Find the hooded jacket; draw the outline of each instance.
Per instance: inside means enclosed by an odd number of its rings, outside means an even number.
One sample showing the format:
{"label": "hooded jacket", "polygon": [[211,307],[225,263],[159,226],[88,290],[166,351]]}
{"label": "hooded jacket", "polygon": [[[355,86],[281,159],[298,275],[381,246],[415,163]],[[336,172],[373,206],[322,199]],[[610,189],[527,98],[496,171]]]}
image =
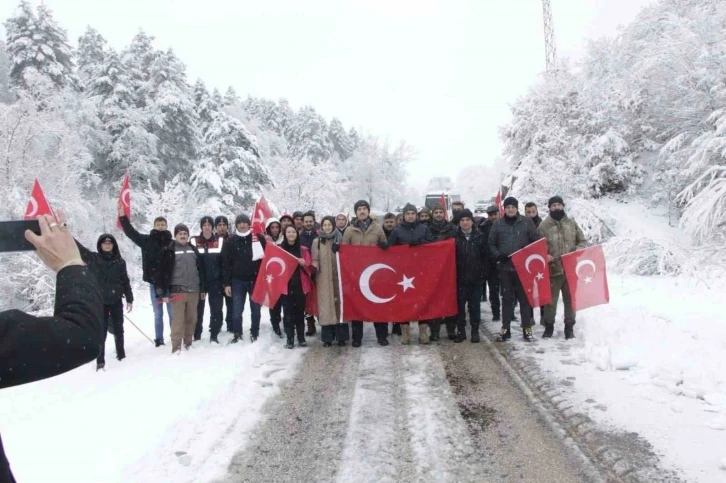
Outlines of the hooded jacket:
{"label": "hooded jacket", "polygon": [[203,260],[206,274],[206,280],[208,284],[220,282],[222,277],[222,262],[221,253],[224,245],[228,240],[213,233],[211,238],[207,239],[201,234],[190,238],[190,244],[196,247]]}
{"label": "hooded jacket", "polygon": [[[121,301],[122,297],[126,299],[126,303],[133,303],[133,294],[129,279],[125,260],[121,257],[117,242],[114,236],[110,234],[101,234],[97,241],[97,252],[92,252],[76,241],[83,260],[97,279],[103,305],[112,305]],[[102,241],[107,238],[111,239],[114,249],[109,253],[103,252],[101,247]]]}
{"label": "hooded jacket", "polygon": [[[284,239],[281,229],[281,225],[280,221],[276,218],[271,218],[267,220],[265,229],[266,233],[272,240],[272,242],[279,246],[283,243]],[[272,223],[277,223],[280,227],[280,232],[278,235],[277,239],[273,239],[270,227],[271,227]]]}
{"label": "hooded jacket", "polygon": [[120,216],[119,221],[126,236],[142,249],[142,256],[143,280],[148,283],[156,285],[159,284],[161,277],[161,256],[165,249],[173,239],[172,234],[168,230],[162,231],[152,229],[148,235],[141,234],[132,226],[129,220],[126,216]]}

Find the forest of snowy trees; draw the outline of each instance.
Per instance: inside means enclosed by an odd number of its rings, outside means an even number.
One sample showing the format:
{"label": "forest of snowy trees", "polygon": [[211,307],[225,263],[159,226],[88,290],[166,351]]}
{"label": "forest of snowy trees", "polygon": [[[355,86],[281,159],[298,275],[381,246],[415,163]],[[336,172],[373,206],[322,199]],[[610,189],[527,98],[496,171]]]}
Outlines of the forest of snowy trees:
{"label": "forest of snowy trees", "polygon": [[648,198],[651,203],[669,203],[680,218],[680,225],[695,244],[714,243],[722,246],[726,240],[726,2],[710,0],[662,0],[645,9],[614,38],[589,43],[584,60],[577,63],[562,63],[555,75],[545,75],[530,92],[513,104],[513,120],[501,132],[512,172],[517,176],[516,189],[520,197],[544,200],[553,192],[571,199],[584,199],[609,195],[625,198],[634,195]]}
{"label": "forest of snowy trees", "polygon": [[[404,200],[407,163],[415,153],[406,143],[394,144],[344,126],[337,118],[328,121],[310,105],[294,111],[287,102],[254,98],[240,99],[231,86],[223,95],[217,88],[210,91],[201,79],[192,84],[186,77],[185,66],[171,49],[164,51],[154,48],[154,37],[141,31],[119,52],[108,45],[102,34],[89,26],[74,47],[46,4],[36,8],[21,0],[14,16],[5,20],[6,42],[0,44],[0,190],[0,219],[22,219],[34,178],[38,177],[52,206],[69,212],[79,239],[95,248],[95,237],[103,230],[115,230],[115,202],[124,171],[131,173],[133,222],[145,230],[153,216],[166,215],[171,223],[186,222],[195,227],[201,215],[249,213],[256,198],[262,193],[282,211],[314,209],[320,214],[351,210],[355,199],[366,198],[374,208],[387,211]],[[51,307],[53,278],[31,254],[16,254],[2,258],[6,278],[0,281],[1,308],[18,307],[35,310]],[[129,244],[123,252],[132,260],[139,254]]]}

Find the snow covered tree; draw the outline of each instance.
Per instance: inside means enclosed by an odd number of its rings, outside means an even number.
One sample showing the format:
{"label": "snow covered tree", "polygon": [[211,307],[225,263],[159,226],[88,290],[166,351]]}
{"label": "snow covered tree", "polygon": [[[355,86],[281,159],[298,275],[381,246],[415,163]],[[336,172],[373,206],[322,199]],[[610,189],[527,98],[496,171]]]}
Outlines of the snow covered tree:
{"label": "snow covered tree", "polygon": [[215,87],[213,90],[212,95],[212,99],[215,104],[219,106],[223,106],[224,105],[224,101],[221,94],[219,90]]}
{"label": "snow covered tree", "polygon": [[235,90],[232,86],[229,86],[223,98],[223,106],[226,107],[233,106],[241,101],[237,94]]}
{"label": "snow covered tree", "polygon": [[334,117],[331,121],[329,131],[329,137],[333,145],[335,152],[337,152],[341,160],[344,160],[351,156],[352,152],[355,150],[348,134],[345,130],[340,120]]}
{"label": "snow covered tree", "polygon": [[78,48],[76,52],[76,56],[78,69],[78,74],[82,86],[87,89],[93,80],[100,75],[100,71],[106,59],[106,39],[97,31],[88,25],[85,32],[78,40]]}
{"label": "snow covered tree", "polygon": [[199,120],[200,133],[202,137],[205,135],[209,127],[212,123],[216,114],[220,108],[213,100],[203,81],[199,78],[194,86],[194,94],[195,111]]}
{"label": "snow covered tree", "polygon": [[271,179],[275,181],[273,186],[266,188],[265,193],[275,204],[283,212],[291,213],[296,210],[314,210],[319,213],[334,213],[340,210],[340,202],[345,192],[346,184],[342,181],[342,177],[330,160],[314,163],[307,158],[297,159],[283,157],[275,160],[270,167]]}
{"label": "snow covered tree", "polygon": [[11,93],[9,83],[8,84],[11,64],[5,48],[5,43],[0,40],[0,103],[8,103],[12,101],[14,97]]}
{"label": "snow covered tree", "polygon": [[328,127],[325,119],[310,106],[305,106],[297,114],[289,131],[288,140],[290,147],[290,153],[293,158],[300,159],[307,157],[314,163],[320,162],[328,159],[332,156],[333,148],[332,144],[328,136]]}
{"label": "snow covered tree", "polygon": [[29,75],[39,75],[48,78],[56,88],[71,87],[77,86],[77,80],[73,71],[72,52],[68,43],[66,31],[59,26],[53,18],[52,13],[46,5],[42,4],[37,8],[37,14],[33,11],[32,6],[25,0],[21,0],[16,16],[8,18],[5,23],[7,38],[7,44],[6,48],[11,60],[10,82],[13,87],[24,89],[28,87]]}
{"label": "snow covered tree", "polygon": [[128,71],[134,90],[134,97],[137,108],[146,108],[148,99],[151,97],[150,89],[151,69],[156,59],[161,53],[152,47],[153,42],[155,38],[146,34],[142,29],[133,38],[129,46],[121,52],[121,59]]}
{"label": "snow covered tree", "polygon": [[359,135],[355,128],[351,127],[350,132],[349,130],[348,136],[351,146],[351,148],[354,152],[360,146],[361,140]]}
{"label": "snow covered tree", "polygon": [[201,154],[201,160],[194,168],[192,179],[193,187],[200,190],[217,199],[221,206],[234,211],[240,208],[251,206],[263,187],[271,181],[267,167],[260,162],[257,142],[241,121],[225,113],[220,112],[206,133]]}

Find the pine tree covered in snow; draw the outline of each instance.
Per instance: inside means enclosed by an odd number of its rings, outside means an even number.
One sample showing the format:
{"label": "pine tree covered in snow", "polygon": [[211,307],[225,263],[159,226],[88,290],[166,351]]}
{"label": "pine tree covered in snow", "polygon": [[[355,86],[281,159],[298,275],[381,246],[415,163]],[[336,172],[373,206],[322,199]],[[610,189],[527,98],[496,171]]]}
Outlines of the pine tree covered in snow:
{"label": "pine tree covered in snow", "polygon": [[129,46],[121,52],[121,59],[129,73],[134,90],[134,99],[137,107],[142,108],[147,106],[150,95],[150,84],[151,68],[156,58],[160,53],[153,46],[154,37],[148,35],[141,29],[133,38]]}
{"label": "pine tree covered in snow", "polygon": [[333,151],[333,146],[328,135],[328,127],[325,119],[310,106],[305,106],[297,114],[289,130],[288,140],[291,146],[290,153],[293,158],[300,159],[307,157],[314,163],[318,163],[330,159]]}
{"label": "pine tree covered in snow", "polygon": [[224,101],[222,96],[219,90],[215,87],[213,90],[212,95],[212,99],[215,104],[219,106],[223,106],[224,105]]}
{"label": "pine tree covered in snow", "polygon": [[341,160],[344,160],[351,156],[354,150],[353,144],[348,134],[345,130],[340,120],[334,117],[331,121],[328,135],[333,145],[335,152],[337,152]]}
{"label": "pine tree covered in snow", "polygon": [[194,86],[194,95],[195,110],[199,123],[200,135],[203,137],[206,133],[211,125],[217,112],[219,111],[221,106],[217,105],[212,98],[204,83],[201,79],[198,79]]}
{"label": "pine tree covered in snow", "polygon": [[79,39],[75,57],[78,68],[78,74],[82,86],[87,89],[93,80],[101,75],[101,71],[106,59],[106,39],[96,30],[88,26],[85,32]]}
{"label": "pine tree covered in snow", "polygon": [[223,98],[223,107],[227,107],[235,105],[241,101],[237,94],[235,90],[232,86],[229,86]]}
{"label": "pine tree covered in snow", "polygon": [[13,97],[10,91],[9,80],[9,75],[11,66],[10,59],[7,54],[4,41],[0,41],[0,102],[8,103],[12,101]]}

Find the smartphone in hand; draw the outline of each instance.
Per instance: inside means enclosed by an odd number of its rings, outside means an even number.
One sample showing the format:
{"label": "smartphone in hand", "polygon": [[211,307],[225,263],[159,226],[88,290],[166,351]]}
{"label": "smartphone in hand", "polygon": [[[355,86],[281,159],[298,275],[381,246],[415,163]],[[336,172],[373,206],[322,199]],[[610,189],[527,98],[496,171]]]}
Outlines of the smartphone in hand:
{"label": "smartphone in hand", "polygon": [[7,252],[30,251],[35,250],[35,246],[25,238],[25,231],[30,230],[40,236],[40,229],[38,220],[14,220],[12,221],[0,221],[0,252]]}

